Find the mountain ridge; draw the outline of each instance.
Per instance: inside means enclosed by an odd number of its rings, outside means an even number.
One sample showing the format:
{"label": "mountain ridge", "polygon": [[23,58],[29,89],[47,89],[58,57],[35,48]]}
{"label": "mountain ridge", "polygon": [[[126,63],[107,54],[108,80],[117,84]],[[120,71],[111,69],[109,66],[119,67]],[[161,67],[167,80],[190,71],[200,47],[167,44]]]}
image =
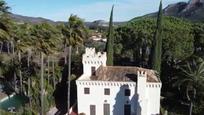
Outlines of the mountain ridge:
{"label": "mountain ridge", "polygon": [[[9,15],[11,19],[18,23],[30,23],[34,24],[45,23],[43,22],[55,25],[58,24],[67,23],[64,21],[55,21],[48,19],[40,17],[34,17],[24,16],[17,14],[10,13]],[[103,20],[96,20],[92,22],[85,22],[85,26],[92,28],[102,27],[106,27],[104,28],[108,27],[108,22]],[[114,22],[114,25],[119,25],[125,22]]]}
{"label": "mountain ridge", "polygon": [[31,23],[36,24],[40,23],[45,22],[53,24],[56,23],[55,21],[48,19],[40,17],[36,17],[24,16],[17,14],[10,13],[10,15],[9,13],[10,18],[19,23]]}
{"label": "mountain ridge", "polygon": [[[192,21],[198,22],[203,21],[204,21],[204,0],[191,0],[188,2],[180,2],[173,4],[168,5],[167,7],[163,9],[163,12],[165,16],[172,16],[185,19]],[[157,15],[157,13],[152,13],[148,14],[143,16],[144,17],[156,17]]]}
{"label": "mountain ridge", "polygon": [[[188,2],[180,2],[173,4],[168,5],[167,7],[163,9],[164,15],[167,16],[172,16],[189,20],[194,21],[204,21],[204,0],[191,0]],[[40,17],[34,17],[24,16],[16,14],[14,14],[10,13],[9,16],[15,21],[19,23],[31,23],[36,24],[40,23],[45,22],[52,24],[56,24],[65,23],[67,22],[61,21],[55,21],[48,19]],[[103,20],[95,20],[97,21],[89,22],[85,22],[85,25],[88,27],[100,27],[98,26],[107,27],[109,23]],[[157,16],[157,13],[152,13],[148,14],[141,17],[155,17]],[[114,25],[119,25],[126,22],[114,22]],[[139,19],[140,17],[135,17]]]}

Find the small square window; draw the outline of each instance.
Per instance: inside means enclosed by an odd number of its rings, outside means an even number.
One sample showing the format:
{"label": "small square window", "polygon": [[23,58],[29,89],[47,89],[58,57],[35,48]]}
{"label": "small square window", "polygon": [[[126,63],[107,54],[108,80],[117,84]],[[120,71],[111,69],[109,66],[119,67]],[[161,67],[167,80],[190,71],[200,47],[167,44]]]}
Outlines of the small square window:
{"label": "small square window", "polygon": [[96,67],[91,67],[91,71],[93,77],[94,76],[96,75]]}
{"label": "small square window", "polygon": [[125,89],[125,96],[130,96],[130,89]]}
{"label": "small square window", "polygon": [[88,88],[84,88],[84,94],[90,94],[90,89]]}
{"label": "small square window", "polygon": [[104,95],[110,95],[110,89],[109,88],[105,88],[104,91]]}

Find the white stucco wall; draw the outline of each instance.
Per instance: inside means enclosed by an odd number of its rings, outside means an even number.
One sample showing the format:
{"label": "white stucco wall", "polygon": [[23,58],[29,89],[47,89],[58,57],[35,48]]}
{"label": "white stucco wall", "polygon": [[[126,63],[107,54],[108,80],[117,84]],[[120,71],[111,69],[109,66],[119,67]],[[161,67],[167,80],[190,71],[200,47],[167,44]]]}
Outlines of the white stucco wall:
{"label": "white stucco wall", "polygon": [[137,83],[138,81],[137,88],[137,92],[138,98],[137,115],[156,115],[160,113],[160,97],[161,87],[161,83],[159,82],[147,82],[147,74],[144,72],[142,71],[137,73]]}
{"label": "white stucco wall", "polygon": [[[95,105],[96,107],[96,115],[103,115],[103,104],[107,103],[110,104],[110,115],[123,115],[124,111],[124,105],[129,103],[130,105],[131,103],[131,115],[154,115],[159,114],[160,106],[160,97],[161,83],[146,83],[145,87],[143,87],[143,89],[142,94],[137,92],[137,86],[135,82],[119,82],[99,81],[77,81],[77,88],[78,108],[78,113],[85,113],[86,115],[90,115],[90,105]],[[110,91],[110,95],[104,95],[104,89],[109,87]],[[125,89],[130,89],[131,93],[131,95],[129,96],[125,96]],[[84,94],[84,88],[87,88],[86,87],[90,88],[90,94]],[[140,94],[144,96],[139,99],[138,95],[140,95]],[[142,102],[144,103],[139,103]]]}
{"label": "white stucco wall", "polygon": [[106,66],[106,59],[107,61],[106,53],[98,52],[96,54],[95,49],[96,48],[86,48],[85,51],[85,55],[84,53],[82,58],[83,68],[83,76],[91,76],[91,67],[95,67],[96,71],[100,66]]}
{"label": "white stucco wall", "polygon": [[137,86],[137,90],[136,94],[138,98],[137,102],[138,100],[137,111],[137,115],[147,115],[147,102],[148,100],[147,95],[146,91],[147,93],[146,83],[147,79],[146,75],[147,76],[146,72],[141,71],[140,73],[138,70],[137,75],[137,84],[138,82]]}
{"label": "white stucco wall", "polygon": [[[135,91],[136,83],[132,82],[117,82],[99,81],[77,81],[78,107],[78,113],[85,113],[86,115],[90,115],[90,105],[96,105],[96,115],[103,115],[103,104],[107,103],[110,104],[110,115],[121,115],[124,113],[124,109],[123,109],[125,104],[131,104],[131,111],[133,115],[137,114],[136,113],[136,103]],[[90,89],[90,94],[84,94],[84,89],[85,87],[89,87]],[[110,90],[110,95],[104,95],[104,90],[105,88],[109,88]],[[130,92],[130,96],[125,96],[125,89],[130,89],[131,93]]]}
{"label": "white stucco wall", "polygon": [[146,111],[148,111],[148,115],[155,115],[160,113],[160,99],[161,87],[161,83],[147,83],[146,87],[147,87],[146,91],[147,95],[146,93],[148,101],[148,105],[146,106],[148,106],[148,110]]}

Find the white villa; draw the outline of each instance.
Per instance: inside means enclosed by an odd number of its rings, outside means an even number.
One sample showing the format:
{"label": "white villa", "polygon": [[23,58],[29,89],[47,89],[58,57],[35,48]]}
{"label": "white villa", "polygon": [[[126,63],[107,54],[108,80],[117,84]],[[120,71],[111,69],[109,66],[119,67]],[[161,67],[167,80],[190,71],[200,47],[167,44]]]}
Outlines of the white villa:
{"label": "white villa", "polygon": [[137,67],[119,66],[106,66],[106,52],[100,52],[96,53],[94,48],[86,48],[85,53],[82,60],[83,66],[83,74],[78,78],[76,82],[77,86],[77,96],[78,114],[83,113],[86,115],[160,115],[160,93],[162,84],[155,74],[156,73],[152,70]]}

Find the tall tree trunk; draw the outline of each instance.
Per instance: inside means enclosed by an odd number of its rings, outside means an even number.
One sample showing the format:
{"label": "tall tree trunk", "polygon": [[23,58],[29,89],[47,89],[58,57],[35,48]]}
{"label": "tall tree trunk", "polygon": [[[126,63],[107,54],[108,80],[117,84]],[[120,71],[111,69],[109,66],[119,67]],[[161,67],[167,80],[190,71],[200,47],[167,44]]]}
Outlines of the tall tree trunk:
{"label": "tall tree trunk", "polygon": [[[31,96],[30,92],[31,88],[31,76],[28,76],[28,92],[27,90],[29,99],[29,105],[31,109]],[[30,51],[26,52],[28,53],[27,60],[27,65],[29,72],[30,70],[30,59],[31,55],[30,57],[31,52]]]}
{"label": "tall tree trunk", "polygon": [[196,97],[196,90],[197,89],[193,88],[193,95],[191,100],[190,98],[190,106],[189,111],[189,115],[192,115],[193,107],[193,102]]}
{"label": "tall tree trunk", "polygon": [[44,77],[43,79],[44,71],[44,65],[43,67],[44,61],[43,52],[41,52],[41,83],[40,81],[41,89],[41,115],[44,115]]}
{"label": "tall tree trunk", "polygon": [[79,54],[79,46],[76,46],[76,54]]}
{"label": "tall tree trunk", "polygon": [[28,81],[28,94],[27,94],[29,98],[29,105],[31,108],[31,92],[30,94],[31,86],[31,78],[30,77],[32,76],[29,76]]}
{"label": "tall tree trunk", "polygon": [[11,43],[7,42],[7,53],[10,54],[10,44]]}
{"label": "tall tree trunk", "polygon": [[65,43],[64,46],[64,65],[68,64],[67,63],[67,51],[66,53],[67,49],[67,45]]}
{"label": "tall tree trunk", "polygon": [[2,53],[3,46],[3,42],[1,40],[0,42],[0,53]]}
{"label": "tall tree trunk", "polygon": [[69,115],[70,101],[70,84],[71,70],[71,56],[72,50],[72,46],[69,46],[69,58],[68,71],[68,94],[67,101],[68,111],[68,115]]}
{"label": "tall tree trunk", "polygon": [[52,58],[52,72],[53,84],[53,88],[55,89],[56,82],[55,75],[55,65],[54,58]]}
{"label": "tall tree trunk", "polygon": [[16,92],[17,91],[16,78],[16,72],[14,70],[14,91]]}
{"label": "tall tree trunk", "polygon": [[49,65],[50,61],[50,56],[48,56],[48,62],[47,60],[48,65],[48,69],[47,76],[48,78],[47,79],[49,85],[49,81],[50,69],[50,63]]}
{"label": "tall tree trunk", "polygon": [[[14,56],[15,58],[14,54],[15,56],[14,44],[12,41],[12,62],[14,66]],[[16,72],[14,68],[14,91],[17,91],[16,80]]]}
{"label": "tall tree trunk", "polygon": [[190,103],[189,114],[190,115],[192,115],[193,104],[192,100]]}
{"label": "tall tree trunk", "polygon": [[10,42],[12,51],[13,57],[15,52],[14,46],[15,48],[14,43],[13,41]]}
{"label": "tall tree trunk", "polygon": [[22,78],[21,63],[21,53],[22,52],[18,51],[19,65],[19,70],[20,84],[20,93],[23,93],[23,84],[22,81],[23,83]]}
{"label": "tall tree trunk", "polygon": [[168,115],[168,111],[166,110],[165,109],[164,115]]}

